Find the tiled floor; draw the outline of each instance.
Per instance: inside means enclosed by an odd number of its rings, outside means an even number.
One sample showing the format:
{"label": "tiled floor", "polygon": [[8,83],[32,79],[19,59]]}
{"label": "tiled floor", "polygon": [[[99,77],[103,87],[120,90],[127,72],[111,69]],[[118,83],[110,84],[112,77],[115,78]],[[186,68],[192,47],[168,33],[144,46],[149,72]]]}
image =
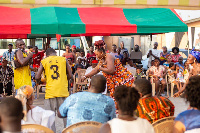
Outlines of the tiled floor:
{"label": "tiled floor", "polygon": [[[176,116],[181,112],[187,109],[189,105],[187,104],[186,103],[184,99],[182,98],[173,98],[171,97],[169,98],[175,106],[175,116]],[[63,120],[57,117],[56,118],[56,129],[57,129],[56,133],[60,133],[63,129],[64,127]],[[44,106],[44,93],[40,93],[40,95],[39,99],[35,99],[34,101],[34,105],[42,107]]]}

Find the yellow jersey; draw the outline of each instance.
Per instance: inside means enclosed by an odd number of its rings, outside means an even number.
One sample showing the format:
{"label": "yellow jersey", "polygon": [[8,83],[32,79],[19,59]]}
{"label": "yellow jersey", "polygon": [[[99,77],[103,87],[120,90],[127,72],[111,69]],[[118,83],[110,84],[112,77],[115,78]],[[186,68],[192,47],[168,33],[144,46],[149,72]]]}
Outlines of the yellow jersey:
{"label": "yellow jersey", "polygon": [[45,98],[46,99],[58,97],[67,97],[69,96],[68,87],[68,83],[66,71],[66,59],[65,57],[55,56],[49,56],[41,61],[42,65],[44,69],[44,73],[46,81],[46,85]]}
{"label": "yellow jersey", "polygon": [[[14,81],[15,89],[18,89],[23,86],[26,85],[32,86],[31,77],[31,72],[29,64],[28,66],[24,66],[19,68],[14,69]],[[23,53],[23,56],[24,58],[28,56],[27,55],[26,53]],[[16,60],[16,57],[14,57],[14,60]]]}

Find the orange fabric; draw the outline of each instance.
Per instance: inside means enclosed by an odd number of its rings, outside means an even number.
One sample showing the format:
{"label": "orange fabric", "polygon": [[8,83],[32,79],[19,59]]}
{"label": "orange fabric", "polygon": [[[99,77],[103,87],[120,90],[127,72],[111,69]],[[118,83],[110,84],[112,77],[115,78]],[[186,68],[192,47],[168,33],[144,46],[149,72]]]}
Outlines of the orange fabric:
{"label": "orange fabric", "polygon": [[[119,59],[115,59],[115,64],[114,62],[115,69],[115,73],[111,75],[112,74],[107,74],[103,72],[102,72],[105,77],[106,77],[107,81],[107,89],[109,90],[110,94],[110,95],[113,99],[113,95],[116,87],[121,85],[125,85],[129,87],[131,87],[134,81],[134,77],[133,76],[127,69],[123,67]],[[105,65],[104,67],[106,67]]]}
{"label": "orange fabric", "polygon": [[168,99],[164,97],[159,97],[155,96],[153,97],[141,98],[137,107],[136,113],[138,117],[146,119],[151,123],[152,123],[162,118],[170,116],[174,116],[174,109],[175,107],[172,102]]}

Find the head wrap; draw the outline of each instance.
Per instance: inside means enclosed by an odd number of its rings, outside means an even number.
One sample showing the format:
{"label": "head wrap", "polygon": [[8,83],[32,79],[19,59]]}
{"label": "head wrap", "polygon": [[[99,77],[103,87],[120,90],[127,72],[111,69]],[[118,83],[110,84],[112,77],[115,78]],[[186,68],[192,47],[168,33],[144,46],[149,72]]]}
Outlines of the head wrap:
{"label": "head wrap", "polygon": [[190,53],[191,55],[195,57],[198,63],[200,63],[200,52],[198,51],[194,51],[194,48]]}
{"label": "head wrap", "polygon": [[20,87],[17,92],[17,95],[14,97],[18,99],[22,102],[23,106],[24,117],[24,121],[28,120],[27,119],[26,114],[27,116],[27,100],[33,95],[33,91],[34,92],[32,87],[28,85],[27,85]]}
{"label": "head wrap", "polygon": [[106,43],[102,40],[98,40],[100,41],[95,41],[94,46],[95,44],[96,48],[100,49],[101,47],[102,49],[105,44]]}

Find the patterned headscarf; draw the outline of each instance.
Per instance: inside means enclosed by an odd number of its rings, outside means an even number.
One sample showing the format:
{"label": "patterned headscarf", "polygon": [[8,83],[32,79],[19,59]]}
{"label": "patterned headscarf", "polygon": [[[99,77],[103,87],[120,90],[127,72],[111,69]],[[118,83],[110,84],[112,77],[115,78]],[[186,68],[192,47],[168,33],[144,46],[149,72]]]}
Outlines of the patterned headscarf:
{"label": "patterned headscarf", "polygon": [[32,87],[28,85],[26,85],[21,87],[20,87],[17,92],[17,95],[15,97],[21,101],[23,105],[24,119],[24,121],[27,121],[27,116],[26,118],[27,112],[27,100],[33,95],[33,91],[34,92]]}
{"label": "patterned headscarf", "polygon": [[191,55],[195,57],[198,63],[200,63],[200,52],[198,51],[194,51],[194,48],[190,53]]}

